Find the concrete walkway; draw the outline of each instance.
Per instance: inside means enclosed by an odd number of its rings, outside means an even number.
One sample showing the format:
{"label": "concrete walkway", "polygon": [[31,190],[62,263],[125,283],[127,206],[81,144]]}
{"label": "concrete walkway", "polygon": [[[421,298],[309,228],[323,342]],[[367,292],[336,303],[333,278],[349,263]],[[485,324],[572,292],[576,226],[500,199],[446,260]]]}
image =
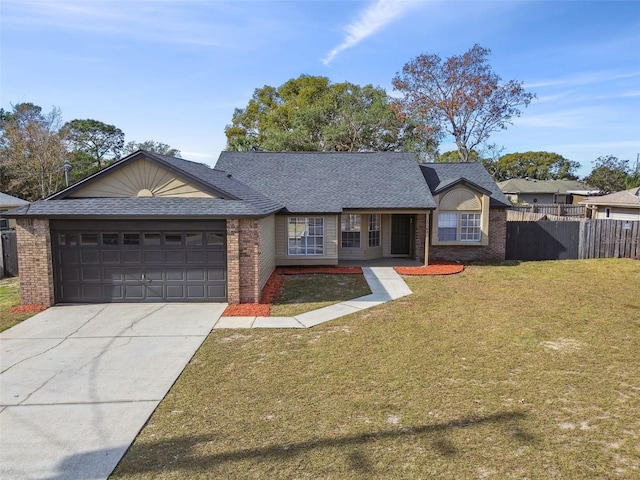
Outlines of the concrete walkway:
{"label": "concrete walkway", "polygon": [[315,310],[292,317],[221,317],[215,325],[213,329],[238,328],[308,328],[326,322],[369,308],[382,304],[386,302],[412,294],[412,292],[401,277],[392,267],[383,267],[362,267],[363,273],[372,293],[368,295]]}
{"label": "concrete walkway", "polygon": [[207,336],[227,304],[105,304],[55,306],[0,334],[0,479],[90,480],[107,478],[153,412]]}

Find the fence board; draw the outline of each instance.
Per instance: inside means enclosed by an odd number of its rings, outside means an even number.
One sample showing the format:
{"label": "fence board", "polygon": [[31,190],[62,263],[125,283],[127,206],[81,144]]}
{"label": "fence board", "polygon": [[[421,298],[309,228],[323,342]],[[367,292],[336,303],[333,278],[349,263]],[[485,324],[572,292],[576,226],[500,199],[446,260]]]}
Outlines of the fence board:
{"label": "fence board", "polygon": [[553,215],[565,217],[565,216],[585,218],[586,214],[586,205],[562,204],[533,204],[531,205],[516,205],[511,207],[510,210],[514,212],[529,213],[537,213]]}
{"label": "fence board", "polygon": [[507,232],[506,258],[512,260],[553,260],[575,258],[633,258],[640,257],[640,222],[636,221],[601,219],[582,219],[574,222],[545,220],[537,221],[507,221]]}
{"label": "fence board", "polygon": [[17,243],[16,231],[4,231],[1,235],[2,248],[0,249],[3,257],[4,275],[7,276],[18,276],[18,266]]}

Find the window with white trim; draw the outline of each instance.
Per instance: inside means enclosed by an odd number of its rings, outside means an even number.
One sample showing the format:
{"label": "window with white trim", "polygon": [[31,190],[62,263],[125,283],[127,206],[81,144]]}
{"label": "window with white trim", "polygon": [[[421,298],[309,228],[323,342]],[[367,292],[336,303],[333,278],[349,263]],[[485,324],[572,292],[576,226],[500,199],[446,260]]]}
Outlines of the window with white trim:
{"label": "window with white trim", "polygon": [[307,256],[320,255],[324,255],[324,218],[320,217],[290,217],[288,220],[288,255],[303,255]]}
{"label": "window with white trim", "polygon": [[361,244],[361,215],[355,214],[347,214],[341,216],[341,244],[342,248],[360,248]]}
{"label": "window with white trim", "polygon": [[480,242],[482,237],[481,224],[481,213],[473,213],[457,212],[455,213],[442,213],[438,214],[438,240],[442,242],[453,242],[457,241],[464,242]]}
{"label": "window with white trim", "polygon": [[479,242],[482,238],[482,227],[481,214],[477,213],[455,212],[457,213],[438,213],[438,240],[441,242]]}
{"label": "window with white trim", "polygon": [[381,214],[371,214],[369,216],[368,243],[370,248],[376,247],[380,246],[381,218]]}

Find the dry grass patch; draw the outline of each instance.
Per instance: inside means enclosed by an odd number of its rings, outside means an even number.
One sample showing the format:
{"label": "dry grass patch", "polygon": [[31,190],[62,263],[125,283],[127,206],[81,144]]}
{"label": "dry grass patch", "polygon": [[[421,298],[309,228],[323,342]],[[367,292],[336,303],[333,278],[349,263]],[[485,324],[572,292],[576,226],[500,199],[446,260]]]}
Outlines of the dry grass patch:
{"label": "dry grass patch", "polygon": [[638,294],[640,262],[629,260],[593,260],[557,262],[533,262],[510,266],[472,266],[460,275],[406,279],[415,294],[308,330],[273,330],[213,331],[141,433],[113,475],[119,479],[277,478],[310,479],[516,478],[631,479],[640,476],[640,298]]}
{"label": "dry grass patch", "polygon": [[0,331],[3,331],[14,326],[22,321],[35,315],[36,311],[16,312],[11,310],[20,305],[19,277],[11,277],[9,278],[0,279]]}

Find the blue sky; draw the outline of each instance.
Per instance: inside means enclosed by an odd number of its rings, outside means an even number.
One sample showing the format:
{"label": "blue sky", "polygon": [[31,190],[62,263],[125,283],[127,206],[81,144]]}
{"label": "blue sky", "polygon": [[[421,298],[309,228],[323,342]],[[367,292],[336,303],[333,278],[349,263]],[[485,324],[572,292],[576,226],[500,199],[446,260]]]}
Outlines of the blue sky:
{"label": "blue sky", "polygon": [[[504,148],[503,153],[549,150],[581,163],[580,175],[587,175],[595,158],[607,154],[634,162],[640,150],[640,1],[406,1],[390,0],[352,1],[70,0],[1,0],[0,5],[0,105],[6,109],[19,102],[33,102],[48,111],[54,106],[61,108],[64,121],[87,117],[115,125],[126,133],[126,141],[159,140],[181,150],[183,157],[213,165],[225,144],[224,127],[231,122],[233,109],[245,107],[254,90],[265,85],[277,86],[302,74],[329,76],[332,82],[346,81],[383,87],[392,95],[391,80],[407,61],[422,53],[438,53],[442,58],[463,53],[477,43],[492,50],[489,60],[495,72],[505,80],[517,79],[538,97],[509,128],[490,139]],[[453,150],[451,143],[444,143],[440,151]]]}

